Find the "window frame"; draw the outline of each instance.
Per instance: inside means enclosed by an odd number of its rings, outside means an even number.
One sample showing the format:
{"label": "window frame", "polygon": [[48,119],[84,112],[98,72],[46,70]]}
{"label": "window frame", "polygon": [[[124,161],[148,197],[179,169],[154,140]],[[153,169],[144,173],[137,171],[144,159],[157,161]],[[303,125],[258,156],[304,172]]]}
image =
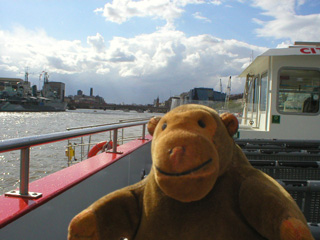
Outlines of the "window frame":
{"label": "window frame", "polygon": [[[286,112],[282,110],[279,108],[280,100],[279,101],[280,95],[280,82],[281,84],[280,77],[280,73],[284,70],[294,70],[317,71],[320,75],[320,70],[319,68],[309,67],[311,68],[305,67],[282,67],[278,70],[277,77],[277,85],[276,104],[276,108],[277,112],[284,115],[288,115],[311,116],[319,115],[320,113],[320,105],[317,112]],[[319,94],[319,98],[318,100],[320,104],[320,93]],[[319,80],[319,88],[320,86],[320,78]]]}

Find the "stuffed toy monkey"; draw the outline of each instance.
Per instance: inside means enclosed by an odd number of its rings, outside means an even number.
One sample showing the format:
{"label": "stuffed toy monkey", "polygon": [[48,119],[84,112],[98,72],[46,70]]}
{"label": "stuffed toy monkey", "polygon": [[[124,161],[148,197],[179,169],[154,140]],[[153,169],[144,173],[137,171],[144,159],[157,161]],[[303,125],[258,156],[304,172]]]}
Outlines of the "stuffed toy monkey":
{"label": "stuffed toy monkey", "polygon": [[264,239],[277,240],[313,240],[304,216],[290,195],[272,178],[251,166],[246,157],[231,137],[238,131],[238,121],[234,115],[226,113],[219,116],[216,111],[206,106],[190,104],[178,107],[161,117],[151,119],[148,124],[148,131],[153,137],[151,148],[152,158],[152,168],[148,176],[143,180],[135,184],[116,191],[103,197],[74,217],[69,226],[68,240],[90,239],[95,240],[118,240],[122,239],[135,240],[234,240]]}

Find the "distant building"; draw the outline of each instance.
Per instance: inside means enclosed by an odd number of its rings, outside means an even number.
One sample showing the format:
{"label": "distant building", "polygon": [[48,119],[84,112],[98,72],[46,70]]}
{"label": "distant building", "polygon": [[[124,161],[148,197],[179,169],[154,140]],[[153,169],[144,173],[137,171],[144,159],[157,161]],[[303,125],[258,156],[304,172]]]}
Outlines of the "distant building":
{"label": "distant building", "polygon": [[154,102],[153,106],[155,107],[159,107],[159,97],[156,97],[158,98],[154,100]]}
{"label": "distant building", "polygon": [[85,95],[82,90],[78,90],[77,93],[78,94],[69,98],[73,100],[70,103],[70,105],[73,105],[78,108],[104,108],[106,104],[105,100],[101,97],[97,95],[98,96],[93,96],[93,88],[90,88],[90,96]]}
{"label": "distant building", "polygon": [[215,92],[213,88],[196,88],[192,89],[188,92],[181,93],[180,96],[172,97],[166,102],[166,106],[170,106],[170,110],[180,105],[185,104],[191,103],[208,105],[209,106],[213,107],[217,105],[217,104],[221,105],[221,102],[225,102],[226,94],[221,92],[216,91]]}
{"label": "distant building", "polygon": [[226,94],[221,92],[214,91],[214,89],[212,88],[193,88],[195,89],[191,89],[188,94],[188,100],[192,100],[209,101],[225,101]]}

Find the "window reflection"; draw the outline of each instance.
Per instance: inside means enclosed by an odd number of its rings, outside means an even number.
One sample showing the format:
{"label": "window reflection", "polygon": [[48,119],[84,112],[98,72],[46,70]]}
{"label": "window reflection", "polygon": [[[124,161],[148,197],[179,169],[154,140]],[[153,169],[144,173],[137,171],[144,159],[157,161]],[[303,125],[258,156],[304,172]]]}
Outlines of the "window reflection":
{"label": "window reflection", "polygon": [[280,80],[278,100],[278,110],[285,113],[300,114],[317,113],[319,110],[319,102],[320,76],[320,72],[316,70],[300,69],[281,69],[279,76]]}

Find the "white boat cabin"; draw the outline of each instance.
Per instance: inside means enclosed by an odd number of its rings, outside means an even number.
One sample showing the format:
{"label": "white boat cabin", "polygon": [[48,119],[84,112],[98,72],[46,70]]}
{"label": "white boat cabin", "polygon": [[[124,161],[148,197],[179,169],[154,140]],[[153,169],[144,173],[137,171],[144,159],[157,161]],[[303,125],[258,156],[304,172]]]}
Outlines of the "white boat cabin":
{"label": "white boat cabin", "polygon": [[302,140],[320,140],[320,117],[319,112],[320,78],[320,43],[314,43],[298,42],[294,46],[284,49],[271,49],[256,58],[239,76],[246,79],[244,96],[245,102],[238,138],[242,139],[279,139]]}

